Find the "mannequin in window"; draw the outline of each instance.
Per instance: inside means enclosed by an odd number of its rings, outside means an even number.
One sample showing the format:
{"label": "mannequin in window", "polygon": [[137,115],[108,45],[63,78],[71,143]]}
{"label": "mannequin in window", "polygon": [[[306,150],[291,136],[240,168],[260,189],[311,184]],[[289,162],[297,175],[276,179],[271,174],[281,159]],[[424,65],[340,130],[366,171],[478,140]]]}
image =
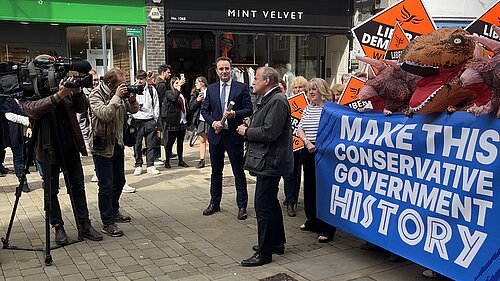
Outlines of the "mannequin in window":
{"label": "mannequin in window", "polygon": [[292,92],[292,84],[293,80],[295,77],[294,73],[292,71],[292,65],[289,63],[287,63],[286,66],[286,71],[283,77],[284,82],[285,80],[287,90],[286,95],[287,97],[291,96]]}

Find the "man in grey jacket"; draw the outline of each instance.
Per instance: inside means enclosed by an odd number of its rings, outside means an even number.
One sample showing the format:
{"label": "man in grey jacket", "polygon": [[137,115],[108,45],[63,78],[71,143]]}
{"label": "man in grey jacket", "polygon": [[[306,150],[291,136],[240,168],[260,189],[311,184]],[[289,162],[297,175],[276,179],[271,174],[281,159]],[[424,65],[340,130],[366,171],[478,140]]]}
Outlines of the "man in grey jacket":
{"label": "man in grey jacket", "polygon": [[281,93],[278,83],[278,72],[271,67],[262,67],[257,70],[253,83],[254,93],[260,96],[260,100],[257,104],[257,109],[252,119],[251,126],[241,125],[237,128],[237,132],[248,140],[248,145],[244,168],[257,178],[254,200],[254,205],[256,213],[258,226],[258,245],[253,247],[255,254],[251,257],[241,262],[242,266],[258,266],[272,262],[272,254],[284,254],[285,237],[282,213],[277,195],[280,177],[289,175],[293,168],[292,137],[290,118],[290,109],[288,101]]}

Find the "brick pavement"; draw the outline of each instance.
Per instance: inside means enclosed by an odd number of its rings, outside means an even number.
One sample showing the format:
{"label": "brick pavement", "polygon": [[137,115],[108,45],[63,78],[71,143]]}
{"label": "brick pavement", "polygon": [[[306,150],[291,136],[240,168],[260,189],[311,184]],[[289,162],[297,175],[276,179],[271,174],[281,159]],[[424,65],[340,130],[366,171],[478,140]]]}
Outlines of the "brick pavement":
{"label": "brick pavement", "polygon": [[[379,280],[427,280],[421,276],[422,267],[410,262],[393,263],[387,262],[387,254],[359,250],[360,240],[339,230],[333,241],[327,244],[317,244],[316,235],[298,230],[298,225],[304,221],[304,215],[300,199],[297,217],[291,218],[285,215],[287,241],[285,255],[273,257],[273,263],[257,268],[243,268],[238,263],[252,254],[251,247],[256,244],[257,236],[256,220],[252,204],[255,181],[249,176],[249,218],[243,222],[236,219],[235,191],[233,186],[225,187],[220,212],[208,217],[201,214],[209,201],[209,186],[210,168],[195,169],[198,157],[197,149],[187,147],[186,159],[191,168],[178,168],[172,160],[172,169],[159,168],[162,174],[153,176],[147,174],[133,176],[133,158],[131,150],[126,151],[126,171],[128,184],[138,189],[135,194],[123,194],[121,199],[122,211],[132,217],[131,223],[119,225],[125,233],[125,237],[113,238],[106,236],[102,242],[85,241],[53,250],[53,266],[45,266],[43,253],[0,249],[0,280],[184,280],[221,280],[257,280],[283,272],[299,280],[356,280],[360,281]],[[27,176],[33,192],[22,195],[11,237],[11,245],[29,247],[33,246],[42,247],[44,242],[43,198],[42,181],[35,171]],[[5,236],[13,204],[16,181],[15,175],[0,178],[0,237]],[[88,204],[93,225],[100,231],[100,222],[97,201],[97,184],[90,182],[93,166],[91,157],[82,157],[85,174]],[[68,197],[63,187],[60,197],[67,232],[70,238],[77,239]],[[230,175],[230,165],[225,166],[225,175]],[[11,163],[10,153],[5,162]]]}

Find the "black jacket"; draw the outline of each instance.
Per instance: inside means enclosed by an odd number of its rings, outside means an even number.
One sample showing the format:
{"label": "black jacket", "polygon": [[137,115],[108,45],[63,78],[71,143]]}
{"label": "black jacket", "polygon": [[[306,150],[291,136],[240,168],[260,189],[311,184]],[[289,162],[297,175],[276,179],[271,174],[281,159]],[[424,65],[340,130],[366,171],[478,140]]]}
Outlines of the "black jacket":
{"label": "black jacket", "polygon": [[[182,100],[181,100],[179,91],[173,90],[175,91],[167,91],[164,99],[161,105],[160,113],[161,117],[165,122],[167,124],[176,125],[180,125],[181,115],[181,104]],[[184,97],[184,108],[186,112],[187,124],[189,125],[191,122],[191,118],[189,112],[189,107],[186,99]]]}
{"label": "black jacket", "polygon": [[291,114],[289,104],[286,98],[281,92],[279,88],[275,88],[272,92],[262,98],[261,102],[257,105],[257,109],[253,116],[252,121],[246,133],[248,143],[244,168],[248,170],[252,175],[267,176],[285,176],[290,175],[293,169],[293,159],[292,138],[291,123],[290,118]]}

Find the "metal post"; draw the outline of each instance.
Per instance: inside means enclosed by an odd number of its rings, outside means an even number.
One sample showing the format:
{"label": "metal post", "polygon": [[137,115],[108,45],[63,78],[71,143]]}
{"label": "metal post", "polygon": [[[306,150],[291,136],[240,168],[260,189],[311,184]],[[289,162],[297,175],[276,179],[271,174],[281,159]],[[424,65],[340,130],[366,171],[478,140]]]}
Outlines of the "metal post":
{"label": "metal post", "polygon": [[316,77],[322,77],[321,64],[321,53],[320,55],[321,50],[321,46],[320,41],[323,35],[321,34],[315,34],[315,36],[317,40],[317,52],[316,61],[317,72]]}
{"label": "metal post", "polygon": [[105,74],[108,70],[107,51],[107,46],[106,42],[107,40],[106,35],[106,31],[107,25],[102,25],[104,26],[101,26],[102,47],[103,57],[103,71]]}

